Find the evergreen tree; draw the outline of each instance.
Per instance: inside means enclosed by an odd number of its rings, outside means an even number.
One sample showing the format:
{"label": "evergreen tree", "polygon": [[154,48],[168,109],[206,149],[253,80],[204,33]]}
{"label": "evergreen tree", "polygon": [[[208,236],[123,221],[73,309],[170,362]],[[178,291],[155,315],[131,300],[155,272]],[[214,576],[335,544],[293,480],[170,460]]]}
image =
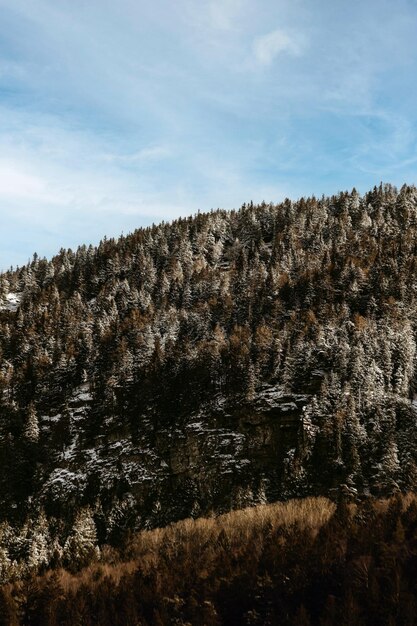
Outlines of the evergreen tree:
{"label": "evergreen tree", "polygon": [[97,538],[97,531],[91,509],[87,507],[79,510],[73,525],[72,530],[64,546],[64,558],[67,564],[71,568],[80,568],[89,563],[93,559],[98,557]]}
{"label": "evergreen tree", "polygon": [[37,413],[33,402],[31,402],[28,408],[26,417],[26,421],[24,429],[24,436],[29,442],[36,443],[39,441],[40,432]]}

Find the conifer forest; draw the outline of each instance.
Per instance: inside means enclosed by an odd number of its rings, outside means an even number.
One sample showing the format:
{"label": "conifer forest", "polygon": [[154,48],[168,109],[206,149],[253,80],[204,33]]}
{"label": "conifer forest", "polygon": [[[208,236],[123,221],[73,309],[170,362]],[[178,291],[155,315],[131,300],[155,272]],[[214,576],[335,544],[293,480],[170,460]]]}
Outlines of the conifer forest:
{"label": "conifer forest", "polygon": [[0,625],[179,625],[187,626],[308,624],[417,624],[417,499],[417,263],[417,187],[382,184],[362,196],[356,191],[271,204],[246,204],[236,211],[217,210],[140,229],[118,239],[103,239],[99,245],[63,250],[49,260],[34,255],[30,263],[0,274]]}

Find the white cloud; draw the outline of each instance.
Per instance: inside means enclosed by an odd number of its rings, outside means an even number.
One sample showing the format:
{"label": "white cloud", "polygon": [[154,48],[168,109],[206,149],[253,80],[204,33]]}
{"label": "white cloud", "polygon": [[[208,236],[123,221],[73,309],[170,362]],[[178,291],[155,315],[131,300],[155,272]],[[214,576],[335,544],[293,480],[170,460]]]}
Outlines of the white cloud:
{"label": "white cloud", "polygon": [[184,10],[186,22],[192,25],[192,29],[198,29],[199,35],[208,35],[207,31],[218,31],[224,36],[226,31],[229,31],[229,35],[238,29],[246,18],[249,9],[247,0],[210,0],[205,3],[196,3],[195,0],[184,0],[182,5]]}
{"label": "white cloud", "polygon": [[211,27],[220,30],[232,30],[236,27],[236,23],[240,18],[244,4],[241,0],[212,0],[208,6],[208,13]]}
{"label": "white cloud", "polygon": [[301,55],[304,49],[304,42],[300,36],[296,34],[277,29],[269,33],[256,38],[253,43],[253,52],[257,61],[262,65],[270,65],[278,55],[284,53],[295,56]]}
{"label": "white cloud", "polygon": [[168,146],[162,145],[156,145],[152,146],[149,146],[132,153],[126,154],[116,154],[110,153],[103,156],[104,161],[128,165],[141,164],[158,161],[169,157],[172,155],[172,151]]}
{"label": "white cloud", "polygon": [[[90,241],[160,219],[166,219],[219,205],[232,208],[247,200],[266,200],[313,191],[319,193],[371,180],[391,177],[395,169],[415,179],[415,86],[410,79],[417,66],[417,46],[412,36],[417,26],[417,11],[411,10],[409,0],[401,0],[394,16],[389,0],[372,0],[347,6],[325,0],[321,9],[303,0],[221,0],[139,3],[135,0],[120,0],[117,4],[98,1],[0,0],[0,18],[12,47],[3,46],[0,56],[2,91],[0,105],[0,264],[37,250],[49,254],[64,244]],[[395,118],[375,117],[375,109],[392,112]]]}
{"label": "white cloud", "polygon": [[45,193],[46,187],[45,181],[40,177],[27,172],[21,169],[21,167],[15,164],[4,162],[0,162],[0,197],[13,198],[43,198]]}

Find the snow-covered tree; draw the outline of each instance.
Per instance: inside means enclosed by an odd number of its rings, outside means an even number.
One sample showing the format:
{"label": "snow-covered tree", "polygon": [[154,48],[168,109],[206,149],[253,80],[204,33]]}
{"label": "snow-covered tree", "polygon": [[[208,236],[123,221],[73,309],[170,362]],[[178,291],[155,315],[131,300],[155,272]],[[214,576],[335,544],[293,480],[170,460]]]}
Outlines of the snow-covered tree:
{"label": "snow-covered tree", "polygon": [[79,568],[87,564],[98,557],[97,538],[97,532],[91,509],[89,507],[85,507],[78,512],[70,534],[64,546],[64,556],[65,560],[70,567]]}
{"label": "snow-covered tree", "polygon": [[29,406],[27,411],[25,427],[24,428],[24,435],[27,440],[33,443],[38,442],[40,434],[39,424],[38,419],[37,413],[33,401]]}

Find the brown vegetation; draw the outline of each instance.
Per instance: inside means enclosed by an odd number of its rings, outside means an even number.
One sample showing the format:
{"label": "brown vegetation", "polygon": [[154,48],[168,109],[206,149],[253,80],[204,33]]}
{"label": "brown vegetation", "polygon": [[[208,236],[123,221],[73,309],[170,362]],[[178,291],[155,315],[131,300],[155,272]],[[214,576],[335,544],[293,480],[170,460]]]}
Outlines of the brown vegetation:
{"label": "brown vegetation", "polygon": [[341,501],[337,506],[326,498],[310,498],[241,510],[218,517],[183,521],[164,528],[141,532],[132,538],[122,554],[111,548],[102,550],[105,561],[89,566],[75,575],[63,570],[48,571],[43,576],[3,586],[0,596],[0,624],[10,626],[29,624],[44,626],[96,626],[165,625],[172,624],[192,626],[294,624],[305,625],[416,624],[417,592],[414,578],[417,571],[417,495],[408,495],[357,504]]}

